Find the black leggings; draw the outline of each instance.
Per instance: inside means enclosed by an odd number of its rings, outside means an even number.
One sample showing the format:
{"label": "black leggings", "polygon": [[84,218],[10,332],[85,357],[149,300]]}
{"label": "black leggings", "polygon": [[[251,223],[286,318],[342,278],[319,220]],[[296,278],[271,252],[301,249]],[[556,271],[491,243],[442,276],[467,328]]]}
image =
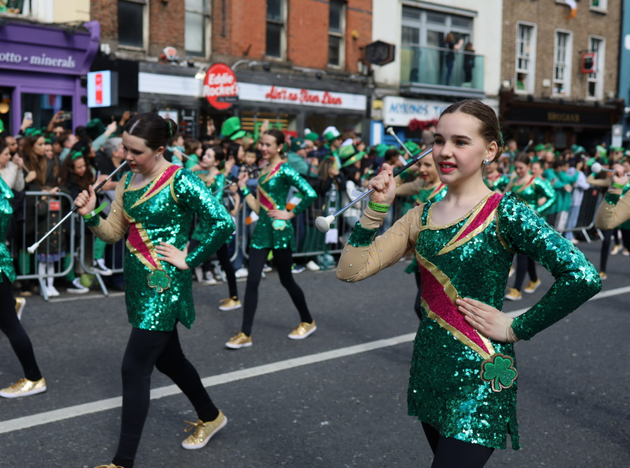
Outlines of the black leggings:
{"label": "black leggings", "polygon": [[31,381],[36,381],[42,378],[41,373],[36,361],[31,341],[24,329],[16,314],[14,297],[11,283],[5,274],[2,273],[0,285],[0,329],[7,337],[13,350],[22,366],[25,378]]}
{"label": "black leggings", "polygon": [[122,364],[123,398],[120,439],[116,456],[117,464],[121,464],[120,460],[134,460],[150,405],[150,387],[151,375],[154,367],[169,377],[182,391],[188,398],[202,421],[206,422],[215,420],[219,413],[204,387],[196,370],[183,354],[176,328],[169,332],[152,331],[132,328]]}
{"label": "black leggings", "polygon": [[[234,268],[229,258],[228,244],[224,244],[216,251],[216,255],[222,269],[225,273],[228,285],[230,297],[238,297],[238,292]],[[190,239],[190,250],[193,251],[200,245],[200,242],[194,239]],[[204,272],[209,271],[211,262],[207,261],[202,266]]]}
{"label": "black leggings", "polygon": [[516,258],[516,275],[514,284],[514,288],[520,292],[522,291],[522,287],[525,277],[526,272],[529,273],[530,280],[536,282],[538,279],[536,269],[535,261],[527,256],[519,254]]}
{"label": "black leggings", "polygon": [[435,428],[423,422],[422,426],[435,458],[430,468],[483,468],[493,453],[494,449],[479,445],[441,436]]}
{"label": "black leggings", "polygon": [[235,273],[234,269],[229,257],[229,252],[227,244],[224,244],[217,250],[216,255],[218,260],[224,273],[225,273],[228,285],[230,297],[238,297],[238,292],[236,280]]}
{"label": "black leggings", "polygon": [[[250,337],[258,301],[258,290],[264,265],[269,253],[270,249],[260,249],[250,248],[248,273],[244,303],[244,310],[243,321],[241,331]],[[301,289],[295,281],[292,272],[292,254],[290,249],[273,249],[274,265],[278,272],[282,286],[286,289],[299,313],[302,322],[312,323],[313,320],[308,309],[303,291]]]}
{"label": "black leggings", "polygon": [[604,237],[600,253],[600,272],[606,272],[608,258],[610,251],[611,237],[614,237],[614,241],[615,245],[621,244],[620,243],[617,232],[617,228],[601,231]]}

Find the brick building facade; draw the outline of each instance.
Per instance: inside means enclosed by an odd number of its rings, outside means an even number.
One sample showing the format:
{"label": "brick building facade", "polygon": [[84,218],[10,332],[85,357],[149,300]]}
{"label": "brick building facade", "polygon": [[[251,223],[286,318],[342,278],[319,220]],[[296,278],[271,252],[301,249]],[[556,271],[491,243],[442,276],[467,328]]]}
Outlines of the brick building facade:
{"label": "brick building facade", "polygon": [[[318,132],[330,125],[360,132],[367,112],[352,95],[359,95],[367,103],[368,90],[361,60],[364,47],[371,42],[372,20],[372,0],[198,0],[195,8],[184,0],[140,2],[136,0],[92,0],[92,19],[101,22],[103,52],[94,66],[114,68],[122,63],[131,71],[136,63],[139,79],[138,110],[178,109],[181,118],[198,122],[200,130],[204,128],[205,119],[211,118],[219,122],[231,115],[241,115],[245,127],[253,127],[263,119],[272,119],[285,131],[300,133],[307,126]],[[202,86],[190,80],[201,77],[210,64],[221,62],[233,67],[239,82],[246,87],[249,101],[242,99],[227,112],[220,112],[210,106],[201,94]],[[350,107],[313,106],[306,111],[289,103],[266,99],[269,88],[306,91],[311,94],[339,92],[342,101],[353,101]],[[168,46],[176,47],[179,67],[159,59],[163,49]],[[191,27],[197,19],[205,24],[196,43],[200,49],[191,53],[190,44],[195,41]],[[179,87],[188,89],[183,95],[174,94]],[[139,25],[139,29],[125,27],[119,23]],[[124,106],[131,104],[123,96]],[[192,88],[199,89],[199,93],[190,92]]]}
{"label": "brick building facade", "polygon": [[[501,115],[504,125],[509,127],[508,133],[519,141],[521,147],[529,141],[554,143],[558,148],[565,148],[577,143],[589,148],[609,138],[612,125],[618,122],[622,105],[616,98],[619,54],[621,0],[609,0],[602,2],[582,0],[572,19],[570,7],[566,3],[554,0],[504,0],[501,78]],[[582,73],[583,53],[596,52],[593,63],[596,73]]]}

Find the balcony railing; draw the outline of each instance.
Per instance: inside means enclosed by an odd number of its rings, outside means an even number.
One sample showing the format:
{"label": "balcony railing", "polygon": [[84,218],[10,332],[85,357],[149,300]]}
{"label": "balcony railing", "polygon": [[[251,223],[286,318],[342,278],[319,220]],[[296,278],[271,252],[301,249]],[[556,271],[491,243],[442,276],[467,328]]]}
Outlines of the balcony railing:
{"label": "balcony railing", "polygon": [[470,52],[445,48],[408,46],[401,49],[401,82],[408,84],[419,84],[439,87],[466,88],[483,92],[484,76],[484,57]]}

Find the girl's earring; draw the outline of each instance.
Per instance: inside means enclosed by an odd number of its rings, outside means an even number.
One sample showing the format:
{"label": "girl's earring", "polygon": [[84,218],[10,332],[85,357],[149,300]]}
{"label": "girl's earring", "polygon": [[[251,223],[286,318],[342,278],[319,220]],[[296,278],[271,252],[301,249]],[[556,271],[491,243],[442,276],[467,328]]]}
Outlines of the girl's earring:
{"label": "girl's earring", "polygon": [[484,160],[483,163],[485,165],[489,164],[490,160]]}

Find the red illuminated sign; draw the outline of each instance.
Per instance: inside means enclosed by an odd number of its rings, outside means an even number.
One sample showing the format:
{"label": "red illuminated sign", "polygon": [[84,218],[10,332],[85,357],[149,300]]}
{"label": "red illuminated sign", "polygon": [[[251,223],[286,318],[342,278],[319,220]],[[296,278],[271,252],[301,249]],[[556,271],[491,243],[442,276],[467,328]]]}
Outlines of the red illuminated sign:
{"label": "red illuminated sign", "polygon": [[206,73],[203,89],[203,94],[212,106],[219,110],[228,110],[238,98],[238,87],[236,77],[234,73],[230,67],[222,63],[216,63],[211,66]]}

